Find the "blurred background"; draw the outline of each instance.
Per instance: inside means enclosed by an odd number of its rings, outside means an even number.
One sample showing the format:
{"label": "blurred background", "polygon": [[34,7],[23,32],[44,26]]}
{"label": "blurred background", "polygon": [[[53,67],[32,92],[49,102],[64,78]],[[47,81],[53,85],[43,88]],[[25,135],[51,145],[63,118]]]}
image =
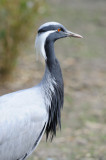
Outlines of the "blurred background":
{"label": "blurred background", "polygon": [[44,72],[44,64],[40,61],[36,61],[36,57],[34,45],[38,27],[42,24],[48,21],[56,21],[61,23],[71,31],[81,34],[85,38],[81,39],[68,38],[59,40],[55,44],[55,51],[58,58],[59,59],[63,74],[65,87],[65,96],[64,107],[62,111],[62,130],[57,132],[57,137],[51,142],[45,142],[45,135],[37,149],[29,159],[30,160],[106,160],[106,0],[40,0],[1,0],[0,3],[0,95],[21,89],[32,87],[40,81]]}

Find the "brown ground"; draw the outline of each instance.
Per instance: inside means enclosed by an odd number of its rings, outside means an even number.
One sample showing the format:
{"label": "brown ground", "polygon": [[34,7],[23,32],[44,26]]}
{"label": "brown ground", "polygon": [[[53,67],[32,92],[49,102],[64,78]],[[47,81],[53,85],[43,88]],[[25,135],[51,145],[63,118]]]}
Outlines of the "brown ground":
{"label": "brown ground", "polygon": [[[64,108],[62,112],[62,131],[57,131],[57,136],[52,143],[49,142],[45,143],[45,135],[39,146],[35,152],[28,160],[106,160],[106,52],[105,54],[106,46],[106,4],[105,0],[88,0],[90,1],[84,0],[68,0],[64,1],[56,0],[50,0],[48,4],[50,8],[50,14],[46,18],[41,20],[40,25],[46,21],[56,21],[60,22],[64,25],[70,30],[76,32],[83,35],[85,39],[63,39],[57,42],[55,46],[55,49],[62,68],[65,86],[65,99]],[[35,62],[34,43],[35,34],[32,33],[32,35],[26,44],[22,44],[21,47],[22,53],[18,61],[18,65],[12,76],[12,78],[0,86],[0,95],[16,90],[25,88],[30,87],[37,84],[40,80],[43,75],[44,69],[44,65],[40,62]]]}

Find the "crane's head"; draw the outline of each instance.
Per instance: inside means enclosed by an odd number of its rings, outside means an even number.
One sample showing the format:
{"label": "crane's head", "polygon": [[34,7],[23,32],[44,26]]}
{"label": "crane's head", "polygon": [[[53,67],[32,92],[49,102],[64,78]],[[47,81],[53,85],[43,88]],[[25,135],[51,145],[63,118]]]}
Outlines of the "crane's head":
{"label": "crane's head", "polygon": [[44,56],[45,60],[46,59],[45,48],[45,43],[47,42],[49,46],[49,42],[54,42],[58,39],[68,37],[83,38],[81,35],[77,34],[67,30],[62,24],[55,22],[48,22],[44,24],[39,27],[38,31],[38,35],[37,35],[35,43],[36,51]]}

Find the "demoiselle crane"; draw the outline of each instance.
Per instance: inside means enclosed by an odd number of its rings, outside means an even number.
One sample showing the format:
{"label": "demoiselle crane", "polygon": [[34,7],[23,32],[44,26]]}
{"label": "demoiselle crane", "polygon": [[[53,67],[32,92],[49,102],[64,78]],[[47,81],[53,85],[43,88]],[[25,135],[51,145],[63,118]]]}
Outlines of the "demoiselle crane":
{"label": "demoiselle crane", "polygon": [[58,61],[56,58],[54,50],[54,42],[58,39],[66,37],[72,37],[83,38],[79,34],[73,33],[67,30],[64,26],[59,23],[55,22],[48,22],[40,26],[36,39],[35,46],[38,53],[42,54],[45,60],[45,66],[46,64],[44,76],[39,84],[31,88],[22,90],[4,95],[0,97],[0,160],[25,160],[35,149],[39,143],[45,131],[47,140],[50,136],[51,140],[55,134],[56,136],[56,126],[61,127],[61,109],[63,105],[64,93],[64,88],[62,75],[60,66]]}

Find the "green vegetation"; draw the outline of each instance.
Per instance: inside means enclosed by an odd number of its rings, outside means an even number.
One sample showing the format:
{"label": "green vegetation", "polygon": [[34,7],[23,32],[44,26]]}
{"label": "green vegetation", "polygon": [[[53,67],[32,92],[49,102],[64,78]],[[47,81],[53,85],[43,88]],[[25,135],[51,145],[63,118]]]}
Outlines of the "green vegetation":
{"label": "green vegetation", "polygon": [[4,75],[8,75],[12,70],[14,67],[16,63],[17,57],[19,53],[18,49],[19,43],[25,41],[27,37],[29,32],[29,27],[31,30],[31,28],[35,23],[39,14],[42,14],[44,5],[44,0],[14,0],[1,0],[0,3],[0,74],[2,78]]}

